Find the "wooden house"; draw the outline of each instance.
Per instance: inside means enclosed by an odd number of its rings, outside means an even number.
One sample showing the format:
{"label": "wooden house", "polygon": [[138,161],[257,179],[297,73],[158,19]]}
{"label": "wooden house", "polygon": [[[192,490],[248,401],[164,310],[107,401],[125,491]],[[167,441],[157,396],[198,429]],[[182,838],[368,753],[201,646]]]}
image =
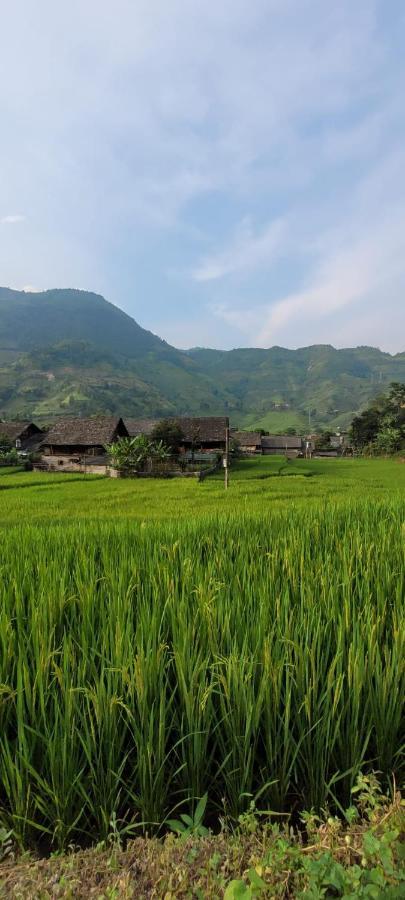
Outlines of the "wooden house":
{"label": "wooden house", "polygon": [[168,417],[164,419],[125,419],[125,424],[131,437],[143,434],[151,436],[156,425],[163,421],[177,424],[182,432],[180,450],[186,453],[187,451],[207,452],[211,451],[224,452],[226,448],[226,434],[229,427],[229,418],[224,416],[204,417]]}
{"label": "wooden house", "polygon": [[291,435],[269,435],[267,436],[262,436],[261,442],[262,444],[262,453],[266,455],[285,455],[292,458],[302,455],[303,449],[303,442],[301,436]]}
{"label": "wooden house", "polygon": [[240,452],[244,455],[262,454],[262,437],[259,432],[237,431],[231,431],[231,445],[234,440]]}
{"label": "wooden house", "polygon": [[62,458],[75,457],[106,458],[106,446],[122,437],[128,437],[128,432],[122,418],[101,416],[89,418],[61,418],[50,429],[41,445],[42,452],[47,456],[57,456]]}
{"label": "wooden house", "polygon": [[0,422],[0,436],[8,438],[11,444],[15,449],[23,451],[30,451],[37,448],[44,436],[45,432],[32,422],[13,421],[15,422]]}

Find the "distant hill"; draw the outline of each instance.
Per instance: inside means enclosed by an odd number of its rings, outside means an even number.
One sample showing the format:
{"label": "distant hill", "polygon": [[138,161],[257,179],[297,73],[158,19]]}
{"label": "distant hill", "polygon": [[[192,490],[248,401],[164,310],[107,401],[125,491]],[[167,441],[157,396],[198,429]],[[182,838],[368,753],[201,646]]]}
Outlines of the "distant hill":
{"label": "distant hill", "polygon": [[66,413],[74,415],[100,413],[160,416],[179,414],[229,414],[233,424],[243,427],[254,426],[280,432],[290,426],[302,431],[309,427],[343,426],[378,393],[384,391],[392,380],[405,381],[405,352],[394,356],[369,347],[338,350],[326,344],[296,350],[280,348],[221,351],[199,348],[185,352],[178,350],[139,325],[130,317],[99,295],[79,290],[52,290],[40,293],[20,292],[0,287],[0,416],[4,418],[35,418],[41,421]]}
{"label": "distant hill", "polygon": [[165,348],[170,352],[172,348],[150,332],[140,327],[132,318],[97,294],[78,290],[58,289],[37,293],[22,292],[0,287],[0,349],[24,350],[29,352],[36,348],[55,344],[64,341],[89,341],[97,347],[132,358],[138,354],[156,350],[164,352]]}
{"label": "distant hill", "polygon": [[240,403],[244,414],[244,424],[273,429],[283,423],[282,427],[308,428],[309,421],[314,425],[331,424],[345,426],[350,422],[354,412],[362,408],[375,395],[384,391],[392,380],[405,381],[405,353],[392,355],[367,346],[338,350],[330,345],[314,345],[305,348],[291,350],[275,346],[269,349],[239,349],[226,352],[200,349],[190,351],[191,358],[209,375],[224,385]]}

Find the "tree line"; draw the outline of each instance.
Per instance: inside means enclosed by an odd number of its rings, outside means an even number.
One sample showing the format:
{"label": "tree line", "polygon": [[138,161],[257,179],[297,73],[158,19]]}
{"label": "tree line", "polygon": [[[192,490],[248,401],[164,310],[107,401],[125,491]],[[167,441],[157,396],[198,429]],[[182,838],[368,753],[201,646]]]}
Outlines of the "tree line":
{"label": "tree line", "polygon": [[376,397],[362,413],[353,419],[350,432],[351,442],[355,449],[365,452],[388,454],[394,454],[405,449],[405,383],[391,382],[389,394]]}

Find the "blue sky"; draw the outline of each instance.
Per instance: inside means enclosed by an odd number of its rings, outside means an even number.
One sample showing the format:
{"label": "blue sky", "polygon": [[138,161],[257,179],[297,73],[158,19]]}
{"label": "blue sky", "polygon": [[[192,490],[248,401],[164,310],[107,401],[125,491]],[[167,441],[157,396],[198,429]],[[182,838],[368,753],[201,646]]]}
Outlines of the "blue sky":
{"label": "blue sky", "polygon": [[20,288],[77,287],[97,291],[177,347],[298,346],[321,342],[342,346],[369,344],[394,352],[405,350],[405,6],[402,0],[148,0],[71,0],[14,0],[2,9],[0,40],[0,284]]}

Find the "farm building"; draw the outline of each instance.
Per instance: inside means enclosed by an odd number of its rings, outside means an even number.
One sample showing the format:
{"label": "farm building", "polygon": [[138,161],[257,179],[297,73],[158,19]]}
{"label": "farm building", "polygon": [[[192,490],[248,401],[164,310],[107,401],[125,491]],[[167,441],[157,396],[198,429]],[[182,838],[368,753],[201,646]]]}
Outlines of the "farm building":
{"label": "farm building", "polygon": [[257,432],[237,431],[231,431],[231,440],[236,442],[242,454],[250,455],[262,453],[262,438],[261,434]]}
{"label": "farm building", "polygon": [[39,445],[44,436],[44,432],[32,422],[0,422],[0,436],[8,438],[13,447],[23,451],[36,449]]}
{"label": "farm building", "polygon": [[105,466],[106,462],[106,453],[105,446],[122,437],[128,437],[128,431],[120,417],[99,417],[90,418],[64,418],[59,420],[50,430],[41,445],[41,449],[45,457],[58,457],[57,466],[71,468],[82,464],[84,458],[88,459],[91,464]]}
{"label": "farm building", "polygon": [[291,435],[270,435],[262,437],[262,450],[263,454],[267,455],[271,454],[276,455],[284,454],[290,457],[296,457],[302,454],[303,450],[303,442],[301,436]]}
{"label": "farm building", "polygon": [[169,417],[164,420],[160,419],[125,419],[125,423],[131,437],[143,434],[150,436],[156,425],[163,421],[179,424],[182,434],[182,440],[180,448],[183,452],[194,450],[203,452],[210,451],[224,452],[226,447],[226,433],[229,426],[229,418],[224,416],[218,417]]}

